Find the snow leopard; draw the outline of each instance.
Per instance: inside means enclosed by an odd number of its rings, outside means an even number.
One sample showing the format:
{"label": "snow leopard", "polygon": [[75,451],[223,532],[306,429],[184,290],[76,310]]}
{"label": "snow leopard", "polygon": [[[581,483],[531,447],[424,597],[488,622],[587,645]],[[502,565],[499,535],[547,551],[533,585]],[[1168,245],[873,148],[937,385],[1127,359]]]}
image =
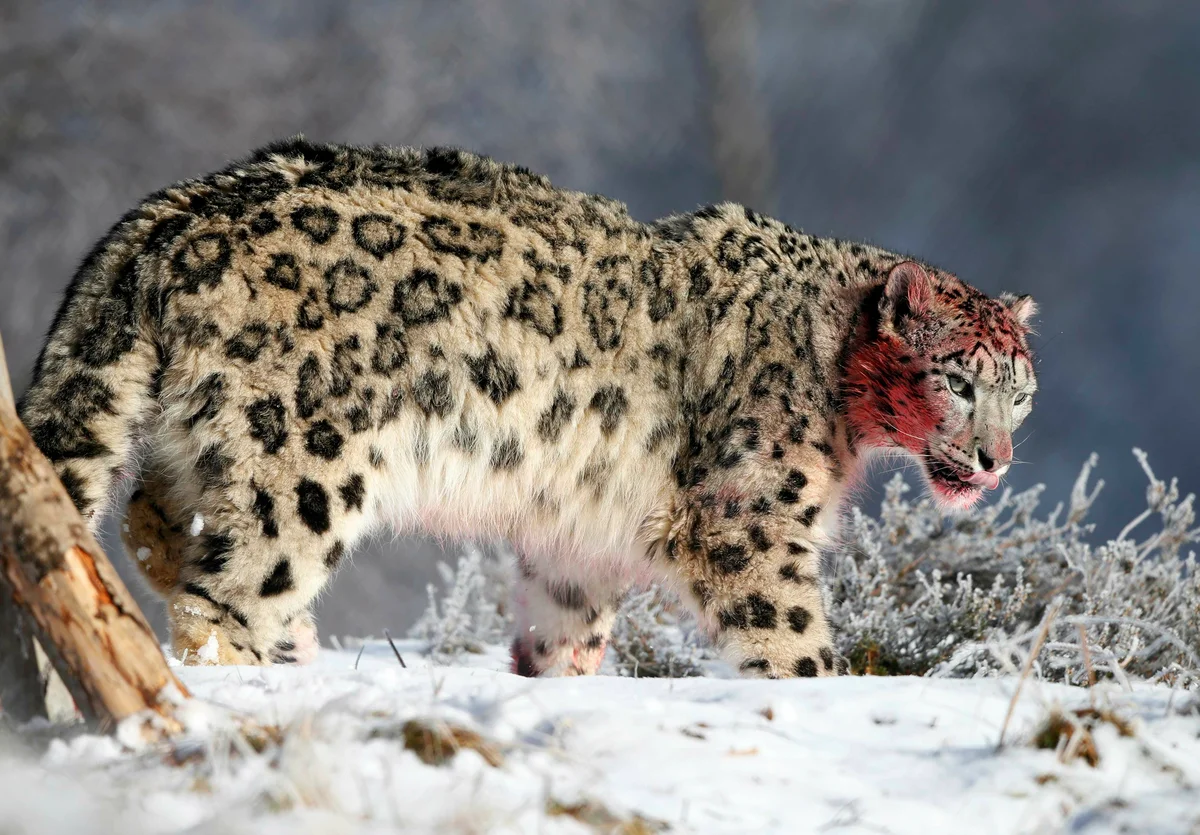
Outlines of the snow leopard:
{"label": "snow leopard", "polygon": [[738,204],[719,204],[645,224],[612,199],[557,188],[533,171],[456,149],[345,146],[294,139],[269,145],[220,171],[156,191],[119,220],[82,261],[56,314],[19,414],[93,530],[123,477],[139,481],[124,524],[127,547],[167,602],[173,650],[188,661],[257,665],[308,661],[316,650],[313,600],[363,537],[382,525],[456,539],[506,539],[518,553],[512,671],[525,675],[589,675],[599,668],[619,600],[632,585],[659,582],[679,596],[730,664],[752,678],[817,677],[845,672],[834,647],[821,571],[822,553],[835,541],[840,508],[873,453],[898,451],[918,461],[934,498],[950,507],[968,507],[998,485],[1012,462],[1012,432],[1030,413],[1036,382],[1028,339],[1036,307],[1028,295],[988,296],[925,261],[869,245],[809,235]]}

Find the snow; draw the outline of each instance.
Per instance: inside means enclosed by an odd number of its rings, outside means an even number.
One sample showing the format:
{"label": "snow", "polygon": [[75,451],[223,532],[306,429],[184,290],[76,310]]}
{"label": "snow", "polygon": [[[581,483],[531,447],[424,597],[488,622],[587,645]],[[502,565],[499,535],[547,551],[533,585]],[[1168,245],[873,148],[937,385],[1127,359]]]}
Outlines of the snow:
{"label": "snow", "polygon": [[195,537],[200,535],[204,528],[205,521],[201,514],[195,514],[191,523],[190,532],[191,536]]}
{"label": "snow", "polygon": [[[996,744],[1017,682],[1011,678],[956,680],[903,677],[768,681],[739,680],[710,665],[708,677],[645,680],[616,676],[531,680],[509,675],[507,652],[497,645],[443,664],[424,656],[420,641],[398,641],[408,668],[401,668],[386,641],[321,654],[313,666],[258,668],[200,667],[175,668],[195,698],[181,707],[189,738],[169,752],[139,748],[135,733],[59,735],[40,755],[20,755],[11,744],[0,756],[0,832],[101,833],[513,832],[522,833],[655,832],[905,833],[1200,832],[1200,707],[1194,695],[1141,684],[1126,692],[1109,685],[1092,690],[1027,680],[999,751]],[[1029,744],[1051,711],[1089,707],[1093,699],[1129,721],[1133,736],[1121,736],[1116,725],[1102,722],[1094,734],[1101,761],[1095,768]],[[503,754],[499,768],[467,748],[441,765],[428,765],[404,745],[408,720],[474,731]],[[251,716],[279,740],[250,744],[235,729],[233,715]]]}
{"label": "snow", "polygon": [[151,549],[143,546],[138,548],[136,552],[136,558],[141,562],[146,562],[152,554]]}
{"label": "snow", "polygon": [[213,631],[204,645],[197,650],[197,656],[201,663],[206,664],[216,664],[219,656],[219,645],[217,636],[215,631]]}

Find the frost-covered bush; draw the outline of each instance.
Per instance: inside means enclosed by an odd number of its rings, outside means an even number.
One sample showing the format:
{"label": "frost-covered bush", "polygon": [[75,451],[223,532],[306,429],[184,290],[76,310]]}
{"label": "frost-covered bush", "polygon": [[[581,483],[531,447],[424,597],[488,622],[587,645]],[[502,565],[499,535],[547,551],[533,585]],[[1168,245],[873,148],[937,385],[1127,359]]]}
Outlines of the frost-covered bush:
{"label": "frost-covered bush", "polygon": [[[854,509],[843,531],[843,545],[832,557],[833,620],[842,650],[856,673],[968,676],[1015,670],[1028,652],[1052,602],[1058,601],[1036,667],[1045,678],[1079,683],[1088,681],[1087,663],[1097,675],[1172,679],[1186,685],[1195,684],[1200,667],[1200,582],[1195,556],[1182,550],[1198,539],[1192,495],[1181,499],[1176,481],[1166,484],[1155,476],[1141,450],[1134,450],[1149,480],[1146,510],[1133,519],[1114,540],[1094,549],[1085,539],[1093,527],[1084,521],[1103,483],[1088,487],[1096,456],[1085,464],[1068,501],[1042,518],[1035,516],[1043,488],[1005,494],[995,503],[952,518],[941,514],[929,499],[907,500],[908,485],[898,476],[888,484],[878,520]],[[1157,530],[1139,539],[1136,532],[1152,517],[1158,517]]]}
{"label": "frost-covered bush", "polygon": [[[1090,484],[1095,455],[1085,464],[1067,502],[1040,518],[1037,513],[1044,488],[1005,493],[995,502],[952,517],[941,513],[930,499],[908,500],[909,487],[898,474],[887,486],[878,519],[853,507],[844,526],[841,544],[830,556],[831,617],[841,649],[855,673],[967,677],[1018,671],[1037,644],[1034,673],[1051,680],[1085,684],[1091,676],[1164,680],[1188,687],[1200,686],[1200,565],[1185,547],[1200,540],[1192,494],[1181,498],[1176,481],[1160,482],[1140,450],[1133,451],[1149,478],[1147,509],[1135,517],[1114,540],[1095,548],[1086,541],[1093,528],[1085,520],[1103,483]],[[429,587],[429,607],[411,634],[429,641],[433,654],[444,656],[509,642],[512,622],[507,608],[515,562],[507,552],[489,555],[472,548],[460,559],[456,570],[441,564],[445,593]],[[645,677],[699,675],[712,652],[673,599],[654,587],[630,594],[620,608],[609,648],[618,673]],[[1155,530],[1141,532],[1156,517]]]}
{"label": "frost-covered bush", "polygon": [[502,644],[511,639],[512,619],[508,606],[515,561],[507,550],[501,548],[485,550],[473,545],[459,558],[455,569],[440,561],[437,567],[445,588],[440,594],[434,583],[427,586],[428,604],[426,611],[410,630],[410,637],[428,641],[430,654],[436,658],[445,659],[463,652],[480,653],[489,645]]}
{"label": "frost-covered bush", "polygon": [[703,675],[702,661],[710,656],[710,652],[696,632],[693,620],[683,613],[678,603],[656,586],[627,595],[618,611],[609,646],[617,673],[635,677],[687,677]]}
{"label": "frost-covered bush", "polygon": [[[464,652],[480,653],[489,645],[506,645],[512,638],[512,617],[508,608],[515,574],[515,557],[504,547],[485,550],[471,545],[453,567],[441,561],[437,566],[444,588],[427,585],[428,605],[420,619],[410,628],[409,636],[428,642],[430,655],[444,661]],[[712,657],[710,649],[694,634],[694,625],[675,600],[657,586],[629,593],[620,605],[608,648],[618,674],[639,677],[681,677],[702,675],[701,660]]]}

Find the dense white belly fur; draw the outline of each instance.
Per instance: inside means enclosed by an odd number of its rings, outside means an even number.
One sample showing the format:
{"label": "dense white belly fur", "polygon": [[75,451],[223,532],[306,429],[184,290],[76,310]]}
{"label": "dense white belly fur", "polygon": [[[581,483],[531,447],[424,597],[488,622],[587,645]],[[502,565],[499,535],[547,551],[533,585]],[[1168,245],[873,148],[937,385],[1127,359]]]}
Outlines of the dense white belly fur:
{"label": "dense white belly fur", "polygon": [[[642,583],[653,578],[647,549],[666,532],[672,483],[670,470],[661,459],[642,456],[633,466],[621,459],[619,446],[613,460],[599,463],[586,445],[526,445],[524,461],[514,472],[496,472],[486,454],[465,455],[454,443],[451,427],[426,428],[403,420],[400,425],[375,440],[390,465],[367,488],[375,498],[371,511],[364,515],[360,533],[382,524],[404,533],[422,533],[454,540],[504,538],[542,574],[580,582],[604,577]],[[591,463],[606,469],[602,491],[580,479]],[[418,431],[428,434],[426,463],[417,462]],[[490,433],[479,431],[479,448],[489,449]]]}

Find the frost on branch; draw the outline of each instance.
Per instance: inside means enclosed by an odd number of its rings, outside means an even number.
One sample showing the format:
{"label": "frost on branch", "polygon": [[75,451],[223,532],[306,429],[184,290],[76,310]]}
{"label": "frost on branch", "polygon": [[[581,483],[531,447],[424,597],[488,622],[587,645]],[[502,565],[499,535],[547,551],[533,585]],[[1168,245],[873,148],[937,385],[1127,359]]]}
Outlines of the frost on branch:
{"label": "frost on branch", "polygon": [[[928,674],[963,677],[1016,670],[1050,601],[1061,595],[1063,604],[1034,668],[1045,678],[1079,684],[1089,680],[1083,653],[1097,676],[1163,679],[1194,687],[1200,678],[1200,579],[1194,554],[1184,555],[1184,547],[1200,539],[1191,494],[1181,499],[1176,482],[1158,481],[1141,450],[1134,451],[1149,480],[1146,508],[1115,539],[1095,549],[1084,540],[1093,528],[1084,521],[1103,483],[1088,487],[1096,456],[1085,464],[1068,501],[1041,519],[1035,515],[1043,488],[1005,494],[995,503],[956,517],[944,517],[927,498],[914,502],[904,496],[910,490],[899,475],[888,484],[878,520],[853,509],[833,562],[834,624],[853,671],[880,674]],[[1157,529],[1140,539],[1136,535],[1146,521],[1157,516]]]}
{"label": "frost on branch", "polygon": [[[509,604],[515,572],[515,558],[504,546],[486,551],[471,545],[453,567],[441,561],[438,565],[443,587],[427,586],[428,606],[408,635],[428,642],[431,655],[443,661],[461,653],[481,653],[489,646],[506,645],[511,640],[513,625]],[[636,677],[680,677],[702,675],[700,661],[713,656],[697,633],[690,618],[682,613],[678,602],[657,586],[627,594],[619,609],[608,649],[618,674]]]}
{"label": "frost on branch", "polygon": [[[1181,498],[1177,483],[1159,481],[1141,450],[1134,451],[1149,480],[1146,507],[1113,540],[1096,548],[1087,541],[1093,527],[1085,521],[1103,482],[1090,483],[1095,455],[1085,464],[1067,502],[1043,516],[1036,515],[1044,488],[1004,493],[996,503],[956,516],[944,516],[928,498],[913,501],[901,476],[888,483],[878,519],[852,508],[830,562],[831,617],[841,650],[856,673],[967,677],[1019,671],[1027,657],[1043,617],[1053,599],[1063,599],[1032,669],[1046,679],[1081,684],[1093,676],[1119,679],[1138,677],[1200,688],[1200,570],[1188,546],[1200,539],[1191,495]],[[432,653],[443,657],[509,643],[512,634],[508,603],[515,561],[507,551],[491,555],[471,548],[454,569],[442,564],[444,594],[429,586],[430,606],[411,633],[430,642]],[[657,587],[629,595],[620,607],[609,647],[618,674],[643,677],[700,675],[713,654],[676,601]]]}
{"label": "frost on branch", "polygon": [[511,639],[512,621],[509,604],[515,560],[506,548],[497,548],[487,553],[472,544],[459,559],[454,569],[442,561],[437,564],[445,589],[441,594],[433,583],[427,586],[428,604],[426,611],[410,630],[410,637],[427,640],[431,656],[444,659],[463,652],[481,653],[490,645],[505,644]]}
{"label": "frost on branch", "polygon": [[710,656],[691,619],[682,613],[678,601],[671,599],[661,587],[654,586],[627,595],[618,611],[609,646],[617,673],[634,677],[686,677],[703,675],[701,661]]}

